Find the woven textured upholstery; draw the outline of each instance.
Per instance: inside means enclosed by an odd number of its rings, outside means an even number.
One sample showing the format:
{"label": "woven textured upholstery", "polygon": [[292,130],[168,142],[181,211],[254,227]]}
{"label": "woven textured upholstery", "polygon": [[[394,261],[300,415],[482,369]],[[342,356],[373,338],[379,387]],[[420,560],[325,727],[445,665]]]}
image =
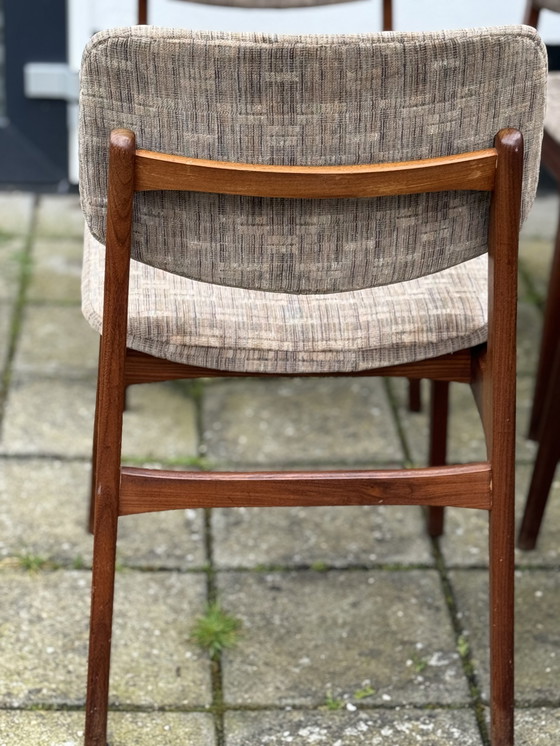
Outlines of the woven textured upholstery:
{"label": "woven textured upholstery", "polygon": [[[518,128],[526,135],[526,184],[523,207],[527,213],[536,185],[544,100],[533,98],[542,88],[544,49],[532,28],[516,27],[423,33],[400,33],[351,36],[292,36],[190,32],[149,27],[136,27],[97,34],[85,50],[81,82],[81,189],[84,212],[93,235],[104,243],[107,137],[112,127],[128,127],[136,133],[139,147],[195,157],[259,163],[317,165],[387,162],[443,155],[491,146],[496,132],[505,125]],[[226,285],[282,292],[331,293],[391,283],[432,273],[477,256],[486,250],[486,195],[462,193],[363,200],[267,200],[217,195],[148,193],[136,196],[133,258],[194,279]]]}
{"label": "woven textured upholstery", "polygon": [[[138,147],[197,157],[249,162],[328,165],[416,159],[492,146],[494,134],[505,125],[519,127],[526,137],[526,166],[523,210],[528,211],[536,188],[547,62],[542,44],[532,29],[517,27],[423,34],[378,34],[348,37],[286,37],[174,31],[149,27],[104,32],[93,39],[83,56],[81,105],[81,197],[87,221],[83,283],[83,311],[90,324],[101,333],[108,134],[113,127],[128,127],[137,133]],[[447,193],[371,199],[293,200],[157,192],[136,194],[128,347],[171,360],[226,370],[277,373],[344,372],[414,361],[468,348],[486,340],[486,265],[487,193]]]}
{"label": "woven textured upholstery", "polygon": [[[129,347],[169,360],[225,370],[286,373],[350,371],[377,367],[432,357],[479,344],[486,339],[486,315],[487,260],[482,256],[439,273],[399,284],[343,293],[315,295],[276,293],[227,287],[195,281],[132,261],[129,306]],[[84,314],[94,328],[101,332],[103,298],[104,248],[86,230],[82,295]]]}

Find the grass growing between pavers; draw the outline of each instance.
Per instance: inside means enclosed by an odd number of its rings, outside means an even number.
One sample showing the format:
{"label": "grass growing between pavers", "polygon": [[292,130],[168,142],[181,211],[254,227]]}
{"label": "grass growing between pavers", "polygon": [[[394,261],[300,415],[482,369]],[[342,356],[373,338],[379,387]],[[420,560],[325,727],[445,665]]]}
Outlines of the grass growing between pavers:
{"label": "grass growing between pavers", "polygon": [[237,645],[242,624],[240,620],[224,611],[217,602],[209,603],[204,615],[196,620],[191,637],[201,648],[207,652],[212,660],[216,660],[224,650],[233,648]]}

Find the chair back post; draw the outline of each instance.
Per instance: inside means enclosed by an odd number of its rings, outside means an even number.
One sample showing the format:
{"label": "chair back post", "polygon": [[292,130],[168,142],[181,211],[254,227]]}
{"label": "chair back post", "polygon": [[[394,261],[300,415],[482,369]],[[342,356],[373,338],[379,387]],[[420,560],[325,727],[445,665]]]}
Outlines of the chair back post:
{"label": "chair back post", "polygon": [[526,25],[532,26],[536,28],[538,24],[541,8],[536,5],[533,0],[527,0],[524,17],[523,23]]}
{"label": "chair back post", "polygon": [[495,188],[491,207],[489,233],[489,327],[487,373],[491,383],[485,385],[486,399],[483,415],[492,473],[493,490],[490,517],[489,561],[490,571],[490,644],[493,663],[491,676],[492,746],[506,746],[513,743],[513,722],[512,713],[514,690],[513,642],[514,638],[514,543],[515,528],[514,502],[516,347],[517,259],[523,167],[523,137],[517,130],[507,129],[499,132],[494,142],[498,155]]}
{"label": "chair back post", "polygon": [[393,31],[393,15],[392,0],[383,0],[382,21],[382,27],[383,31]]}
{"label": "chair back post", "polygon": [[148,10],[147,6],[148,4],[148,0],[138,0],[137,24],[142,25],[146,25],[148,22],[147,15],[148,17]]}
{"label": "chair back post", "polygon": [[94,486],[94,555],[100,559],[92,565],[92,604],[100,610],[90,628],[90,649],[92,657],[88,672],[88,687],[85,744],[105,743],[111,635],[106,632],[111,629],[113,603],[117,529],[119,510],[120,468],[122,433],[122,417],[125,393],[124,378],[127,332],[128,290],[135,160],[135,135],[128,130],[114,130],[110,135],[107,222],[107,246],[105,272],[106,278],[104,300],[103,333],[101,338],[96,415],[96,458]]}

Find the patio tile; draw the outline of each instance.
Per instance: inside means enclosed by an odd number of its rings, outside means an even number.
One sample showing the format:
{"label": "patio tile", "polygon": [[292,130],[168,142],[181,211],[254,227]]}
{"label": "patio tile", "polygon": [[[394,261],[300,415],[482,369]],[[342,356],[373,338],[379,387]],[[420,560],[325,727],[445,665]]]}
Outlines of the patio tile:
{"label": "patio tile", "polygon": [[14,237],[10,236],[2,236],[3,227],[0,222],[0,301],[13,301],[17,298],[21,281],[22,263],[26,262],[25,251],[25,238],[21,236]]}
{"label": "patio tile", "polygon": [[82,214],[78,195],[43,195],[40,201],[37,216],[36,233],[38,237],[82,238],[84,221]]}
{"label": "patio tile", "polygon": [[433,570],[401,572],[382,571],[269,573],[219,573],[219,597],[224,609],[242,620],[242,628],[239,645],[224,656],[224,700],[230,705],[321,706],[329,700],[352,701],[360,690],[371,688],[368,705],[407,705],[464,703],[468,701],[468,693],[437,575]]}
{"label": "patio tile", "polygon": [[[5,419],[0,451],[11,455],[20,454],[31,455],[48,454],[52,456],[90,458],[95,400],[95,380],[74,381],[58,379],[49,380],[39,379],[14,382],[11,387]],[[198,443],[195,404],[184,389],[171,383],[132,386],[128,392],[124,426],[123,449],[124,458],[147,461],[172,459],[185,460],[196,456]]]}
{"label": "patio tile", "polygon": [[[450,409],[448,439],[448,463],[460,463],[486,459],[482,426],[469,386],[462,384],[450,384]],[[392,379],[391,386],[398,408],[398,413],[414,464],[426,464],[428,449],[428,413],[430,392],[428,384],[422,387],[423,411],[418,413],[408,411],[407,394],[408,382],[404,379]],[[536,444],[527,440],[526,435],[533,390],[533,379],[528,376],[519,376],[517,383],[517,432],[516,447],[518,460],[527,462],[534,458]]]}
{"label": "patio tile", "polygon": [[5,364],[8,353],[10,342],[10,335],[12,319],[12,307],[8,304],[4,302],[0,302],[0,369],[2,369]]}
{"label": "patio tile", "polygon": [[[215,743],[211,716],[200,713],[127,713],[111,712],[109,716],[109,735],[111,746],[132,746],[182,746],[186,743],[192,743],[198,746],[211,746]],[[48,711],[41,712],[15,711],[1,711],[0,716],[0,746],[80,746],[83,742],[84,715],[80,712]]]}
{"label": "patio tile", "polygon": [[560,742],[560,708],[540,708],[538,709],[522,709],[517,711],[516,716],[516,743],[520,746],[548,746]]}
{"label": "patio tile", "polygon": [[559,205],[558,195],[556,192],[550,193],[539,191],[531,209],[522,227],[521,234],[521,243],[535,239],[552,239],[555,235],[557,229]]}
{"label": "patio tile", "polygon": [[[550,702],[558,706],[559,698],[558,682],[560,678],[560,631],[557,623],[560,613],[560,596],[558,592],[558,581],[554,573],[538,570],[518,570],[516,574],[516,700],[526,706]],[[487,599],[487,572],[454,570],[450,575],[464,627],[473,652],[477,674],[487,698],[489,688],[489,672],[487,637],[488,612]]]}
{"label": "patio tile", "polygon": [[540,338],[542,323],[542,312],[532,303],[521,300],[518,306],[518,333],[517,356],[517,367],[518,375],[531,375],[535,372],[537,365],[539,349],[537,342]]}
{"label": "patio tile", "polygon": [[360,564],[366,565],[388,563],[433,564],[432,555],[421,512],[418,508],[389,506],[369,507],[348,507],[270,508],[213,510],[212,523],[214,539],[214,557],[217,568],[249,567],[257,565],[273,566],[324,565],[339,567]]}
{"label": "patio tile", "polygon": [[[486,565],[488,561],[488,517],[485,511],[464,510],[449,507],[446,511],[446,526],[444,535],[440,538],[440,545],[448,566],[463,567]],[[560,565],[560,481],[556,480],[553,484],[536,550],[530,551],[516,550],[516,564],[523,566],[545,566],[556,570]],[[519,525],[524,507],[529,483],[532,472],[532,465],[517,465],[516,474],[516,510]]]}
{"label": "patio tile", "polygon": [[[92,537],[86,530],[86,518],[89,493],[90,467],[87,463],[50,460],[6,460],[2,464],[0,475],[0,501],[3,507],[0,516],[0,557],[35,556],[66,567],[91,565]],[[188,510],[131,516],[121,519],[119,526],[118,562],[127,567],[155,569],[184,569],[203,566],[205,560],[202,511]]]}
{"label": "patio tile", "polygon": [[[189,574],[168,574],[127,571],[117,575],[111,680],[111,702],[141,707],[203,705],[210,704],[209,666],[206,659],[188,639],[194,617],[202,612],[205,601],[205,580],[200,576]],[[31,573],[7,571],[0,572],[0,583],[3,602],[0,614],[2,633],[0,637],[0,705],[5,708],[28,708],[40,705],[73,706],[83,704],[85,693],[90,581],[88,572],[66,571]]]}
{"label": "patio tile", "polygon": [[33,270],[30,284],[28,290],[28,300],[33,301],[44,301],[80,304],[81,293],[80,289],[82,257],[82,241],[76,238],[72,239],[56,238],[39,238],[34,242],[33,253]]}
{"label": "patio tile", "polygon": [[473,715],[467,711],[428,711],[405,709],[373,711],[284,712],[235,712],[226,714],[226,746],[247,746],[251,744],[260,744],[268,746],[284,746],[289,743],[298,746],[384,746],[389,743],[404,746],[445,746],[452,744],[463,746],[481,746],[482,742]]}
{"label": "patio tile", "polygon": [[61,379],[39,380],[14,381],[10,388],[3,425],[0,452],[7,454],[23,454],[30,455],[49,454],[53,456],[90,458],[91,453],[91,443],[93,428],[93,415],[95,400],[95,393],[93,381],[65,381]]}
{"label": "patio tile", "polygon": [[377,379],[275,379],[266,379],[218,381],[206,388],[203,403],[203,431],[206,454],[210,460],[228,464],[264,466],[326,464],[330,465],[394,463],[402,459],[402,452],[392,420],[382,382]]}
{"label": "patio tile", "polygon": [[99,342],[99,336],[89,328],[81,313],[79,306],[67,306],[45,305],[36,306],[28,305],[25,312],[14,364],[15,374],[20,375],[35,373],[43,377],[58,376],[65,378],[89,376],[96,376]]}
{"label": "patio tile", "polygon": [[21,192],[2,192],[0,195],[0,232],[5,235],[25,235],[30,231],[35,199],[33,194]]}

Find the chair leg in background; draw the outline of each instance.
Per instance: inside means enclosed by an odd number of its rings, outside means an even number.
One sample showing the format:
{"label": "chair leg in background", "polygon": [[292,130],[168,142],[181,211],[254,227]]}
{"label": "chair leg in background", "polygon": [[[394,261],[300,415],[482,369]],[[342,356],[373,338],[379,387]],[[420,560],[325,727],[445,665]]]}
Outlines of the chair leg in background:
{"label": "chair leg in background", "polygon": [[540,346],[539,361],[536,374],[534,395],[529,428],[529,437],[534,440],[539,440],[541,421],[544,416],[545,401],[551,380],[560,383],[560,378],[553,377],[552,370],[556,353],[560,346],[558,331],[558,320],[560,316],[560,223],[556,236],[554,253],[551,268],[544,314],[543,328]]}
{"label": "chair leg in background", "polygon": [[558,424],[560,416],[560,347],[558,345],[548,384],[548,390],[540,417],[539,444],[528,494],[518,538],[518,545],[521,549],[530,550],[535,548],[541,524],[558,461],[560,457],[560,439],[558,435]]}
{"label": "chair leg in background", "polygon": [[[449,383],[445,381],[431,381],[430,410],[430,435],[429,466],[436,466],[445,465],[447,458],[447,440],[449,405]],[[427,515],[427,529],[430,536],[435,538],[441,536],[444,531],[444,507],[429,507]]]}
{"label": "chair leg in background", "polygon": [[422,407],[421,396],[421,379],[409,379],[408,382],[409,386],[408,391],[408,403],[409,411],[414,412],[420,412]]}
{"label": "chair leg in background", "polygon": [[93,443],[92,446],[91,472],[89,500],[88,530],[90,534],[94,534],[95,516],[95,488],[97,476],[96,470],[97,458],[98,430],[99,398],[99,386],[96,393],[96,400],[94,418]]}

